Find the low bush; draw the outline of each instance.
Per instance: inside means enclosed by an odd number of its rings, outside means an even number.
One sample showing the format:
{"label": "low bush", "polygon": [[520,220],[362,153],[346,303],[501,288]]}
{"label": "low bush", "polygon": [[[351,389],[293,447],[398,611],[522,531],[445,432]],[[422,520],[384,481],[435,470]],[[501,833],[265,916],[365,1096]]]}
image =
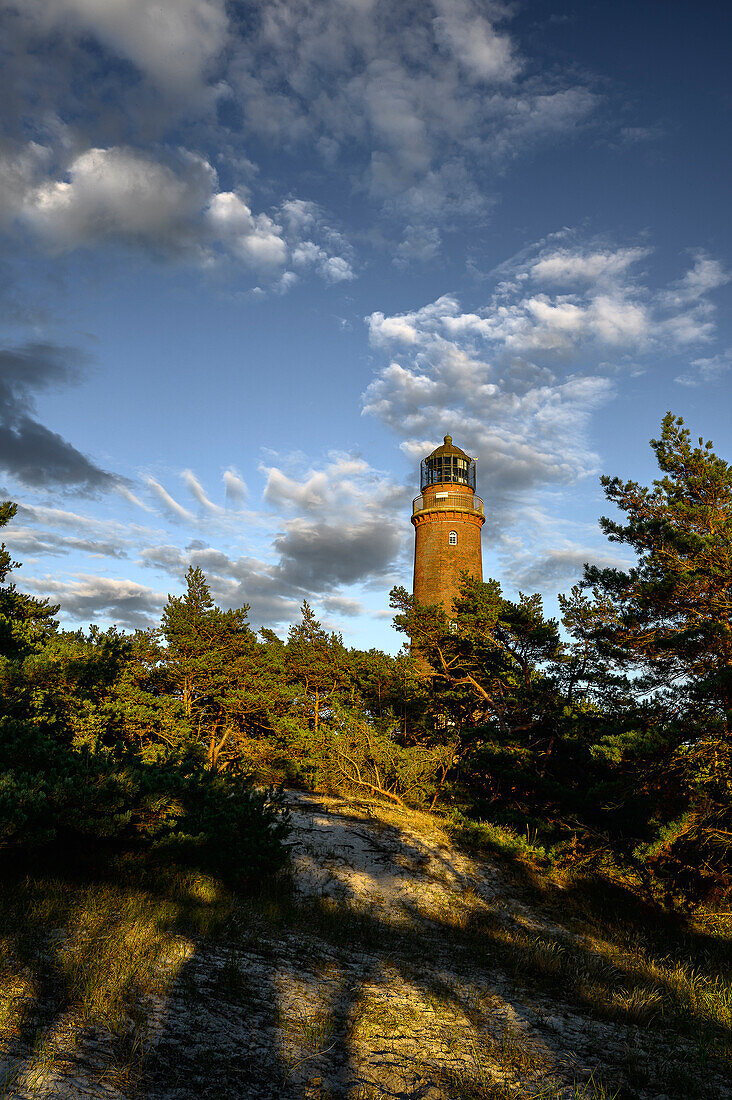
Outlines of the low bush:
{"label": "low bush", "polygon": [[51,734],[28,722],[0,718],[0,850],[21,855],[51,847],[87,857],[103,851],[155,852],[237,880],[251,881],[279,868],[286,857],[285,839],[290,827],[281,796],[275,791],[250,789],[240,779],[226,779],[198,768],[187,770],[183,764],[146,765],[133,756],[106,752],[94,753],[59,743]]}

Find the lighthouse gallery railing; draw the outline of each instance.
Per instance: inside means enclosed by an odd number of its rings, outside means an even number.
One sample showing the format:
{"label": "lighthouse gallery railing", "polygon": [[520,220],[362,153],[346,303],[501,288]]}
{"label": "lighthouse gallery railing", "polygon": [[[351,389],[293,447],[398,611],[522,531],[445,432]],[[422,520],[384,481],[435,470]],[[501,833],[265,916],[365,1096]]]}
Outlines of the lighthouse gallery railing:
{"label": "lighthouse gallery railing", "polygon": [[413,515],[426,510],[431,511],[455,511],[483,513],[483,501],[478,495],[462,493],[458,494],[446,493],[437,493],[429,496],[426,503],[422,494],[413,499]]}

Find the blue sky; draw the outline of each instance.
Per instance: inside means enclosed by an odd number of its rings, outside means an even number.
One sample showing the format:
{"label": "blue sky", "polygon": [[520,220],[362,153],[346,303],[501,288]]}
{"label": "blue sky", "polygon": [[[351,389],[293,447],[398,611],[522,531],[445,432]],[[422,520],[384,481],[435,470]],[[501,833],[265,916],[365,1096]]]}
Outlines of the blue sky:
{"label": "blue sky", "polygon": [[168,593],[179,592],[187,565],[201,565],[222,605],[251,604],[251,623],[286,630],[304,597],[349,644],[397,649],[387,601],[392,584],[411,585],[412,530],[409,518],[419,459],[447,433],[478,459],[479,490],[485,501],[484,569],[511,593],[542,590],[551,611],[588,562],[622,561],[622,549],[604,542],[596,521],[605,509],[598,476],[605,471],[646,481],[654,476],[649,442],[669,408],[730,456],[729,177],[730,90],[724,5],[687,3],[322,0],[0,0],[2,35],[0,178],[0,488],[21,510],[4,539],[22,563],[17,584],[59,602],[67,625],[152,626]]}

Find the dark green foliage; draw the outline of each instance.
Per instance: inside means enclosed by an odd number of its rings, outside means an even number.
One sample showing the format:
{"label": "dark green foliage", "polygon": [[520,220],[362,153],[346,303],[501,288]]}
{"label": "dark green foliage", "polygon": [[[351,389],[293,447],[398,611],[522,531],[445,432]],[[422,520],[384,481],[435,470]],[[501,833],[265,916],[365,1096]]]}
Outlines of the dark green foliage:
{"label": "dark green foliage", "polygon": [[603,602],[605,615],[597,640],[614,659],[637,667],[645,678],[644,688],[671,691],[681,685],[688,703],[703,706],[732,726],[732,468],[712,452],[712,444],[700,438],[695,448],[681,419],[666,414],[660,439],[651,441],[663,478],[654,481],[652,489],[606,476],[602,480],[607,498],[625,514],[624,522],[601,518],[601,525],[611,541],[629,545],[638,557],[636,563],[629,571],[587,568],[583,584]]}
{"label": "dark green foliage", "polygon": [[[51,606],[47,600],[40,600],[18,592],[14,584],[4,585],[5,580],[15,565],[3,542],[0,546],[0,611],[0,659],[13,659],[32,652],[50,636],[56,628],[53,618],[58,611],[58,606]],[[7,501],[0,504],[0,528],[6,526],[17,512],[17,504]]]}
{"label": "dark green foliage", "polygon": [[497,581],[479,582],[465,575],[452,620],[448,622],[442,608],[417,606],[402,588],[394,590],[391,601],[400,611],[394,623],[411,637],[414,648],[429,668],[436,733],[441,729],[454,738],[453,759],[460,764],[461,786],[483,812],[496,805],[507,819],[545,812],[556,802],[555,781],[548,763],[561,754],[557,744],[565,704],[558,686],[555,666],[561,652],[557,624],[544,618],[539,596],[521,596],[517,604],[504,598]]}
{"label": "dark green foliage", "polygon": [[169,764],[145,766],[136,760],[68,748],[28,723],[4,719],[0,727],[0,851],[37,850],[51,846],[68,855],[74,852],[87,855],[102,843],[107,851],[157,852],[242,881],[256,879],[282,865],[285,853],[283,841],[289,831],[287,817],[281,811],[281,799],[274,791],[258,791],[228,783],[211,773]]}
{"label": "dark green foliage", "polygon": [[[248,788],[241,779],[227,780],[214,773],[218,759],[199,735],[204,723],[232,721],[255,709],[242,685],[228,686],[222,667],[227,658],[236,674],[251,667],[251,652],[260,648],[245,622],[245,611],[225,613],[206,604],[207,587],[202,577],[192,577],[201,599],[182,629],[174,608],[166,621],[177,649],[162,649],[152,634],[120,635],[116,630],[67,633],[57,631],[49,605],[18,593],[12,586],[0,589],[4,648],[0,658],[0,688],[4,707],[0,719],[0,851],[17,856],[53,849],[68,859],[126,852],[192,861],[200,867],[241,880],[255,879],[283,864],[288,826],[279,795]],[[12,564],[5,550],[0,551],[0,575],[4,580]],[[191,683],[191,701],[169,687]],[[6,505],[1,514],[5,523],[15,511]],[[260,707],[261,685],[254,691]]]}
{"label": "dark green foliage", "polygon": [[52,735],[30,722],[5,718],[0,721],[0,849],[27,847],[36,849],[52,842],[61,841],[81,845],[116,836],[129,827],[132,815],[134,780],[129,772],[113,767],[103,758],[95,759],[87,752],[80,752],[58,742]]}
{"label": "dark green foliage", "polygon": [[210,773],[192,776],[181,775],[174,777],[167,771],[157,782],[154,772],[144,778],[152,794],[159,799],[174,799],[183,811],[176,814],[175,827],[159,833],[154,846],[155,850],[238,882],[251,882],[277,870],[283,865],[286,855],[285,841],[290,831],[289,818],[285,811],[281,792],[274,790],[257,790],[240,785],[233,786],[221,777]]}
{"label": "dark green foliage", "polygon": [[[596,681],[601,681],[608,666],[617,673],[629,670],[633,675],[622,684],[625,714],[638,713],[642,720],[620,737],[610,726],[599,746],[624,774],[626,789],[642,792],[647,825],[633,855],[670,900],[722,897],[732,890],[732,519],[732,469],[701,437],[694,448],[681,419],[666,414],[660,438],[651,442],[662,476],[649,488],[614,478],[602,478],[607,498],[623,512],[623,520],[600,520],[610,540],[629,546],[636,553],[636,564],[627,571],[586,568],[582,588],[592,594],[586,605],[595,622],[588,634],[588,660]],[[576,630],[579,589],[565,605],[570,629]]]}

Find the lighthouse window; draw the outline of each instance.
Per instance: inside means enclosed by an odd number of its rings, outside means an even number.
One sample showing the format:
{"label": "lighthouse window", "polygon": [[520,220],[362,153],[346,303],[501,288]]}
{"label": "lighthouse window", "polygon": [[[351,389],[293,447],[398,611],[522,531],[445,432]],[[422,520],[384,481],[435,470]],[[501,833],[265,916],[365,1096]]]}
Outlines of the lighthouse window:
{"label": "lighthouse window", "polygon": [[456,531],[450,531],[449,536],[449,545],[454,546],[458,545],[458,537]]}

